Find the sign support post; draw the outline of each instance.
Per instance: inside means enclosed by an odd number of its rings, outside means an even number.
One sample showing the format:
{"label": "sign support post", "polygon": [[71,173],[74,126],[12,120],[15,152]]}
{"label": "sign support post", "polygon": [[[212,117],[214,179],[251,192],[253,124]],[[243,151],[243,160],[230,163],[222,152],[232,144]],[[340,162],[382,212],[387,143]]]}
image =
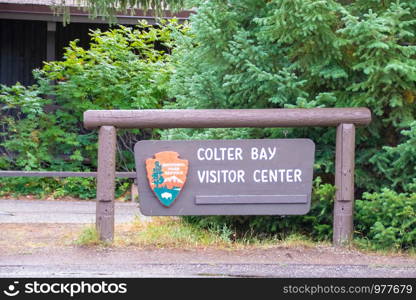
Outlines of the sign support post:
{"label": "sign support post", "polygon": [[97,207],[96,224],[101,240],[112,241],[114,234],[114,201],[115,179],[116,133],[116,128],[228,128],[251,127],[290,127],[337,126],[336,151],[336,178],[335,182],[337,189],[334,206],[333,243],[336,247],[348,244],[351,240],[353,229],[354,183],[355,133],[355,126],[365,126],[371,122],[371,111],[366,108],[318,108],[304,109],[295,109],[210,109],[200,110],[196,109],[174,110],[91,110],[84,112],[84,126],[88,129],[99,128],[99,142],[97,188]]}
{"label": "sign support post", "polygon": [[349,243],[352,237],[353,229],[354,192],[355,144],[355,125],[343,123],[337,126],[336,143],[336,158],[335,175],[336,195],[334,204],[333,227],[333,244],[336,246],[342,246]]}
{"label": "sign support post", "polygon": [[116,154],[116,128],[113,126],[101,126],[99,130],[98,145],[98,159],[97,182],[96,216],[96,227],[100,240],[105,241],[112,241],[114,236],[114,210],[115,188],[115,176]]}

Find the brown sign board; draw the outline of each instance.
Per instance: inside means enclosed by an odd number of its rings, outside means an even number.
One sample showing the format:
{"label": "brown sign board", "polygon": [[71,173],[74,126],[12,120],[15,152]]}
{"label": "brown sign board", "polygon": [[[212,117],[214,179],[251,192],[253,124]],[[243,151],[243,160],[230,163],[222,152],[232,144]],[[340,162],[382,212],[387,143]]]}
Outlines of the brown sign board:
{"label": "brown sign board", "polygon": [[141,212],[145,215],[153,216],[200,215],[296,215],[305,214],[310,210],[315,146],[311,139],[258,139],[256,140],[209,140],[187,141],[140,141],[135,146],[135,159]]}

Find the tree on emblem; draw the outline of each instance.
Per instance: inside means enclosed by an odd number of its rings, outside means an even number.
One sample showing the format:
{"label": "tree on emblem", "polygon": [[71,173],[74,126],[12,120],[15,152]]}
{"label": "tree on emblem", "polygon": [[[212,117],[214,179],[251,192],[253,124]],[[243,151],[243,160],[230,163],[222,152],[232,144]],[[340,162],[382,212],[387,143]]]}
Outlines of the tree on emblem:
{"label": "tree on emblem", "polygon": [[155,167],[153,168],[152,173],[153,183],[155,184],[156,188],[159,188],[159,185],[162,184],[163,184],[164,180],[163,176],[162,167],[158,160],[155,163]]}

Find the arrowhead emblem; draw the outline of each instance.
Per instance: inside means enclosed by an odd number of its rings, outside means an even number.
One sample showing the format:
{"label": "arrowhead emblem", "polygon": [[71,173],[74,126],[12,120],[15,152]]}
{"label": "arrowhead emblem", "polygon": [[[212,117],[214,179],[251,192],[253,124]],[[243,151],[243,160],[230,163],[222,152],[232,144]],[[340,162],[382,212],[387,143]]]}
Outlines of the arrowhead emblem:
{"label": "arrowhead emblem", "polygon": [[171,206],[177,198],[181,191],[186,181],[189,163],[188,160],[180,159],[178,153],[173,151],[165,151],[154,154],[154,158],[147,159],[145,163],[146,165],[147,177],[150,187],[161,204],[166,207]]}

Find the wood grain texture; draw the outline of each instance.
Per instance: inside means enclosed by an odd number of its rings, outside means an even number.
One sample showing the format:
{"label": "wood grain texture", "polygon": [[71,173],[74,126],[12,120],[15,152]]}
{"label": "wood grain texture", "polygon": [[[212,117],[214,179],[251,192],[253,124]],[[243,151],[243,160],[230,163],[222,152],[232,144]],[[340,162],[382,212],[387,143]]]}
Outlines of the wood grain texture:
{"label": "wood grain texture", "polygon": [[101,201],[97,201],[96,210],[96,228],[98,233],[101,241],[111,242],[114,237],[114,201],[109,201],[105,202]]}
{"label": "wood grain texture", "polygon": [[97,183],[97,201],[114,201],[115,177],[116,149],[116,129],[111,126],[104,126],[99,129],[98,152],[98,160]]}
{"label": "wood grain texture", "polygon": [[337,189],[336,194],[336,198],[334,204],[333,243],[339,246],[350,242],[353,231],[353,218],[354,196],[354,185],[355,153],[355,126],[352,124],[340,124],[337,129],[336,144],[336,160],[335,183]]}
{"label": "wood grain texture", "polygon": [[371,121],[371,113],[369,109],[365,108],[314,108],[310,109],[218,109],[196,110],[192,109],[178,110],[89,110],[84,113],[84,127],[88,129],[97,128],[101,126],[114,126],[118,128],[221,128],[244,127],[295,127],[318,126],[337,126],[342,123],[347,123],[359,125],[368,125]]}
{"label": "wood grain texture", "polygon": [[101,241],[112,241],[114,234],[114,214],[115,180],[116,148],[116,129],[112,126],[102,126],[99,131],[98,148],[98,160],[97,183],[96,227]]}
{"label": "wood grain texture", "polygon": [[98,134],[98,160],[97,183],[97,195],[96,228],[101,241],[112,241],[114,236],[114,195],[115,187],[116,165],[116,154],[117,132],[115,127],[111,126],[102,126]]}
{"label": "wood grain texture", "polygon": [[337,188],[336,197],[338,201],[354,201],[354,180],[355,158],[355,126],[352,124],[340,124],[337,129],[336,154],[336,170],[335,183]]}

